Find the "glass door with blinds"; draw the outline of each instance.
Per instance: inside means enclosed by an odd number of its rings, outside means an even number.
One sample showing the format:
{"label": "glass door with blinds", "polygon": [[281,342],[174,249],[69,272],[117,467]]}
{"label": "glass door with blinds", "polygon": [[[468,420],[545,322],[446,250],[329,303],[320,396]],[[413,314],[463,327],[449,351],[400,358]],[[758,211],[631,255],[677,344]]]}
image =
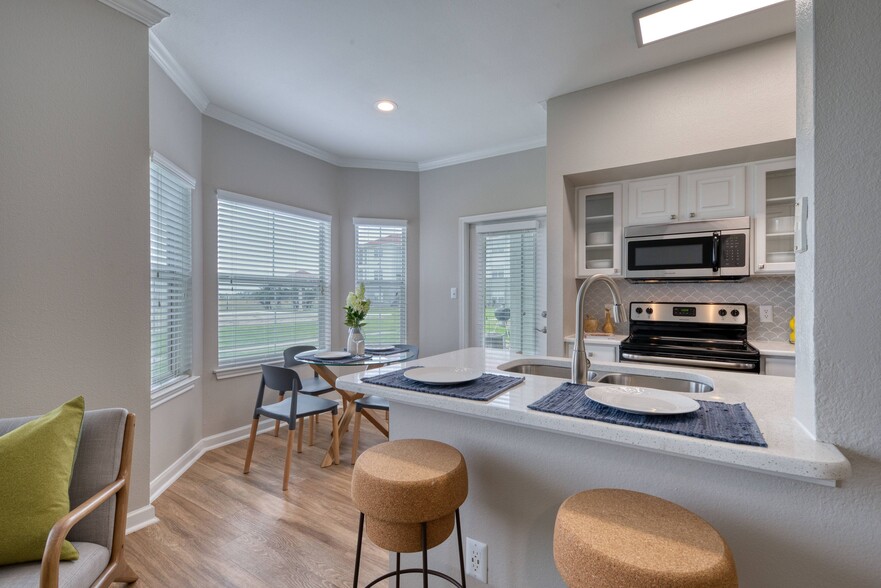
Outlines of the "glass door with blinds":
{"label": "glass door with blinds", "polygon": [[526,355],[538,355],[546,353],[546,258],[545,217],[510,222],[481,223],[471,225],[470,253],[470,337],[472,346],[507,349]]}

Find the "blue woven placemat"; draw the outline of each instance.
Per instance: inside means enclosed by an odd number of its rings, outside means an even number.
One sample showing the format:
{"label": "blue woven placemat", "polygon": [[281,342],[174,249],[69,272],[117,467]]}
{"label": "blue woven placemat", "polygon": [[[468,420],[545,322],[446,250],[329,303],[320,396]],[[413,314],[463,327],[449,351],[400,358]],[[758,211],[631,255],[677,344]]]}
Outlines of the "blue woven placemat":
{"label": "blue woven placemat", "polygon": [[584,393],[588,386],[566,383],[527,407],[534,410],[598,421],[731,443],[768,447],[749,409],[743,403],[733,404],[697,400],[700,407],[697,411],[685,415],[655,416],[633,414],[603,405],[587,398]]}
{"label": "blue woven placemat", "polygon": [[419,366],[412,366],[407,368],[371,377],[361,378],[362,382],[425,393],[472,400],[487,401],[515,386],[523,382],[525,378],[485,373],[474,381],[462,384],[436,385],[423,384],[409,379],[404,376],[404,371]]}

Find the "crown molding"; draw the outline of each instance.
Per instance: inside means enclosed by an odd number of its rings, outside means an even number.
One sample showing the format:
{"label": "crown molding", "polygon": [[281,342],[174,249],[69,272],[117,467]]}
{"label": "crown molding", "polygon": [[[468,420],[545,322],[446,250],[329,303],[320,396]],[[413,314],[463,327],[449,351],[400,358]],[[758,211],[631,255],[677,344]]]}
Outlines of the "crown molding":
{"label": "crown molding", "polygon": [[353,158],[340,158],[338,165],[342,167],[353,168],[411,172],[419,172],[419,163],[413,162],[363,159]]}
{"label": "crown molding", "polygon": [[154,61],[171,79],[200,112],[204,113],[210,104],[209,98],[201,88],[166,48],[159,38],[153,32],[149,30],[149,55]]}
{"label": "crown molding", "polygon": [[235,113],[229,111],[214,104],[209,104],[204,112],[205,115],[240,129],[298,151],[334,165],[341,166],[341,159],[336,155],[301,141]]}
{"label": "crown molding", "polygon": [[528,150],[536,148],[545,147],[547,144],[546,136],[540,136],[529,139],[502,145],[491,148],[473,151],[437,159],[420,162],[418,167],[420,172],[479,160]]}
{"label": "crown molding", "polygon": [[169,13],[146,0],[97,0],[100,2],[140,22],[149,28],[157,24],[170,15]]}

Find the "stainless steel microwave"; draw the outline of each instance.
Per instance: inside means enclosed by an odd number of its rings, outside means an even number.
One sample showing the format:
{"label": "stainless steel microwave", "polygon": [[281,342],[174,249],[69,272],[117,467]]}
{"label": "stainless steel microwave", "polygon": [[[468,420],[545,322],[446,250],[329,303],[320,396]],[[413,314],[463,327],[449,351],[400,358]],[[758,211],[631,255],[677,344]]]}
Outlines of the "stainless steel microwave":
{"label": "stainless steel microwave", "polygon": [[625,278],[634,281],[692,281],[739,280],[749,276],[750,262],[750,217],[731,218],[657,225],[632,226],[625,228]]}

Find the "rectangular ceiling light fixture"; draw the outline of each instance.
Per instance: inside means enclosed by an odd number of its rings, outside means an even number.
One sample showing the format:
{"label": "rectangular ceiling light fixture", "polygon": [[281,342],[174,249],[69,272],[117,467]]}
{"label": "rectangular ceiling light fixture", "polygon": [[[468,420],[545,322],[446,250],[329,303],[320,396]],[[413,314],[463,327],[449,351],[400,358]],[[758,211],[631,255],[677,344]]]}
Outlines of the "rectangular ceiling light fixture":
{"label": "rectangular ceiling light fixture", "polygon": [[785,1],[786,0],[668,0],[659,4],[635,12],[633,16],[636,28],[637,42],[640,47],[676,35]]}

